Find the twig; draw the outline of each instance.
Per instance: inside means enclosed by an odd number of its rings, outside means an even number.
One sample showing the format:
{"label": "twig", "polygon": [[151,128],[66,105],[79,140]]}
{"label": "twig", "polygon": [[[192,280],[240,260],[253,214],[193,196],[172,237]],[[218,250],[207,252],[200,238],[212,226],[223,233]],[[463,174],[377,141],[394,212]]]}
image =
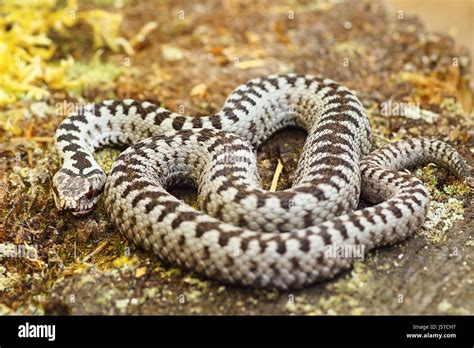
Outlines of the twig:
{"label": "twig", "polygon": [[283,165],[280,159],[278,159],[278,163],[273,176],[272,183],[270,188],[270,192],[275,192],[276,190],[278,181],[283,168]]}
{"label": "twig", "polygon": [[105,240],[93,251],[89,254],[85,256],[82,260],[82,262],[86,262],[94,256],[98,254],[109,244],[109,240]]}

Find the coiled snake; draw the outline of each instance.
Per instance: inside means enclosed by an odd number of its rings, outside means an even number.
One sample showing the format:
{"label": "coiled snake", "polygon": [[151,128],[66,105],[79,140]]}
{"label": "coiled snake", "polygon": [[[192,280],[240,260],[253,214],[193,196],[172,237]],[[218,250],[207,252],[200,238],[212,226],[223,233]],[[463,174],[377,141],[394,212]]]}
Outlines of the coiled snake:
{"label": "coiled snake", "polygon": [[[432,162],[446,167],[458,177],[473,182],[468,166],[454,149],[440,140],[414,139],[390,144],[371,153],[370,126],[363,106],[350,90],[330,80],[315,76],[288,74],[254,79],[236,88],[228,98],[222,110],[212,116],[191,117],[171,112],[150,103],[130,100],[104,102],[90,106],[66,118],[56,132],[57,147],[64,164],[53,179],[55,201],[59,209],[70,209],[76,215],[87,214],[95,205],[104,188],[105,209],[110,219],[125,236],[164,259],[223,282],[257,287],[298,288],[328,278],[351,266],[355,258],[328,252],[333,247],[364,247],[365,251],[405,239],[420,227],[424,220],[429,206],[429,194],[421,181],[399,170]],[[254,149],[277,130],[288,125],[297,125],[306,129],[308,134],[291,189],[277,192],[268,192],[260,188]],[[95,150],[106,145],[133,145],[121,154],[107,177],[93,157]],[[197,186],[202,213],[190,207],[167,192],[167,188],[178,183],[190,183]],[[376,206],[355,211],[361,194]]]}

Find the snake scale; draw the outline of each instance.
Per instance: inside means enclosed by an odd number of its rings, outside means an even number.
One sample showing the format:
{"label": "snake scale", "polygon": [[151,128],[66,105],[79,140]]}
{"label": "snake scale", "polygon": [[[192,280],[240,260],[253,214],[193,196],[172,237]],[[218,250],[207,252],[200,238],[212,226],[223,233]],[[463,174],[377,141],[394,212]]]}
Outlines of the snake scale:
{"label": "snake scale", "polygon": [[[85,215],[93,209],[103,191],[106,214],[123,235],[165,260],[226,283],[258,287],[297,288],[332,277],[353,263],[355,258],[327,253],[330,247],[363,246],[365,251],[406,239],[423,224],[429,205],[429,194],[422,182],[401,170],[433,162],[445,167],[459,178],[474,184],[468,166],[452,147],[438,140],[414,139],[393,143],[372,152],[370,127],[366,113],[358,98],[348,89],[333,81],[319,76],[287,74],[254,79],[236,88],[227,99],[221,111],[213,115],[194,117],[174,113],[151,103],[131,100],[108,101],[88,106],[66,118],[56,131],[56,142],[63,164],[52,180],[57,208],[70,210],[76,215]],[[304,127],[308,134],[294,177],[293,187],[284,191],[270,192],[261,189],[254,150],[274,132],[289,125]],[[108,145],[131,146],[119,156],[107,177],[93,157],[95,150]],[[197,211],[167,192],[171,186],[184,183],[197,186],[201,211]],[[360,196],[376,205],[356,210]]]}

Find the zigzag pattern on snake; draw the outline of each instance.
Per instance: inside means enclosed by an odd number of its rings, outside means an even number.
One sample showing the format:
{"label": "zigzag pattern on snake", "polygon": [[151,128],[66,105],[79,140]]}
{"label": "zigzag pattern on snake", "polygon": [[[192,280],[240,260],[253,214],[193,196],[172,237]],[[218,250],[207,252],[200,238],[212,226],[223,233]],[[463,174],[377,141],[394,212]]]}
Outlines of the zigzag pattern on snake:
{"label": "zigzag pattern on snake", "polygon": [[[474,184],[468,166],[454,149],[440,140],[416,139],[390,144],[369,154],[371,147],[370,126],[363,106],[351,91],[333,81],[318,76],[287,74],[254,79],[236,88],[228,98],[222,110],[214,115],[198,117],[181,115],[149,103],[130,100],[105,102],[87,107],[83,110],[66,118],[57,130],[56,141],[63,165],[53,178],[55,200],[59,209],[68,209],[77,215],[87,214],[94,207],[104,189],[105,209],[111,220],[125,236],[164,259],[223,282],[258,287],[297,288],[331,277],[352,265],[354,258],[329,253],[330,247],[363,246],[365,251],[405,239],[418,229],[424,221],[429,205],[429,194],[421,181],[399,170],[432,162],[446,167],[456,176]],[[297,125],[307,130],[308,134],[296,171],[292,188],[277,192],[267,192],[260,187],[254,150],[274,132],[288,125]],[[120,155],[107,177],[93,157],[95,150],[107,145],[133,145]],[[201,212],[190,207],[167,192],[167,187],[185,182],[197,186]],[[376,206],[355,211],[361,195]]]}

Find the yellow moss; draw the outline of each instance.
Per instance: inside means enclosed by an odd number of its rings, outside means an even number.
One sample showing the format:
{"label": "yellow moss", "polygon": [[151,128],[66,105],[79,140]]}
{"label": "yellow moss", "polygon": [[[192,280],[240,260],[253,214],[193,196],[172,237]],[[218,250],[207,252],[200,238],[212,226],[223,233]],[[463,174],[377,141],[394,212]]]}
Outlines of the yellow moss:
{"label": "yellow moss", "polygon": [[181,274],[181,270],[177,268],[171,268],[165,271],[160,274],[161,278],[166,278],[178,276]]}
{"label": "yellow moss", "polygon": [[446,185],[442,188],[447,194],[451,196],[458,195],[463,195],[469,193],[472,189],[464,183],[463,182],[459,182],[451,185]]}
{"label": "yellow moss", "polygon": [[457,102],[455,98],[447,98],[443,99],[440,105],[440,108],[452,114],[458,115],[462,115],[464,113],[463,108],[461,104]]}
{"label": "yellow moss", "polygon": [[202,292],[198,290],[192,290],[184,292],[185,300],[191,302],[195,302],[200,299],[201,295],[202,297]]}
{"label": "yellow moss", "polygon": [[153,288],[144,288],[143,291],[143,296],[146,298],[156,298],[157,294],[159,293],[159,289],[155,287],[151,287]]}
{"label": "yellow moss", "polygon": [[95,157],[98,163],[103,170],[108,174],[110,171],[115,161],[122,151],[118,149],[107,148],[100,151],[95,155]]}
{"label": "yellow moss", "polygon": [[319,307],[313,304],[309,301],[305,295],[292,296],[286,303],[285,306],[285,310],[290,313],[295,314],[301,314],[301,313],[309,315],[320,315],[324,314]]}
{"label": "yellow moss", "polygon": [[70,70],[76,64],[71,56],[56,62],[50,62],[58,46],[48,36],[53,30],[60,35],[65,35],[70,28],[80,23],[85,23],[93,29],[94,48],[108,47],[116,52],[121,46],[128,55],[134,54],[132,45],[140,43],[150,31],[156,28],[156,23],[147,23],[144,27],[132,40],[132,44],[127,40],[119,36],[119,30],[122,20],[122,15],[118,13],[111,13],[98,9],[80,11],[76,0],[61,2],[54,0],[31,0],[27,1],[5,0],[1,2],[4,15],[0,17],[0,35],[2,39],[0,43],[0,73],[2,77],[2,88],[0,92],[0,106],[10,105],[21,98],[33,100],[39,100],[50,95],[49,89],[68,89],[81,87],[86,80],[87,75],[71,78]]}
{"label": "yellow moss", "polygon": [[188,284],[193,285],[201,289],[206,290],[209,286],[209,282],[200,280],[200,279],[192,277],[191,275],[187,275],[183,278],[183,282]]}
{"label": "yellow moss", "polygon": [[50,94],[46,89],[38,86],[45,82],[51,82],[51,77],[59,78],[57,73],[64,72],[64,64],[56,68],[49,66],[45,63],[52,58],[56,48],[52,41],[47,36],[49,31],[53,29],[59,32],[74,24],[74,19],[69,15],[78,8],[75,1],[69,1],[63,8],[56,8],[56,2],[51,0],[43,0],[18,2],[13,0],[5,0],[2,4],[5,16],[0,17],[0,32],[2,39],[0,46],[0,53],[5,59],[1,59],[0,69],[3,79],[3,92],[0,96],[0,106],[9,104],[23,96],[29,99],[38,100]]}
{"label": "yellow moss", "polygon": [[372,277],[372,273],[367,268],[366,264],[360,261],[356,261],[349,277],[348,277],[343,280],[339,281],[334,284],[334,288],[340,291],[348,292],[357,292],[361,289],[365,289],[366,284],[371,281]]}
{"label": "yellow moss", "polygon": [[290,302],[285,305],[285,308],[288,312],[297,314],[304,313],[302,314],[313,315],[319,315],[324,314],[313,305],[309,303],[290,303]]}
{"label": "yellow moss", "polygon": [[139,260],[136,256],[129,257],[131,256],[129,256],[124,255],[117,258],[112,261],[112,266],[116,268],[119,268],[125,266],[131,266],[136,264],[140,261]]}
{"label": "yellow moss", "polygon": [[101,61],[102,50],[98,50],[89,63],[78,62],[71,67],[68,72],[68,76],[73,79],[81,79],[82,83],[81,85],[74,88],[70,88],[70,90],[75,90],[81,93],[82,88],[89,89],[93,89],[100,86],[101,89],[107,89],[107,87],[113,87],[113,83],[118,77],[124,73],[124,68],[110,63],[105,63]]}
{"label": "yellow moss", "polygon": [[323,310],[325,314],[334,315],[339,314],[337,309],[343,306],[347,306],[353,310],[357,308],[356,312],[362,313],[363,309],[360,305],[358,299],[354,297],[347,294],[342,293],[341,295],[336,295],[321,299],[319,302],[319,305]]}
{"label": "yellow moss", "polygon": [[[22,134],[23,130],[21,126],[21,122],[23,119],[24,111],[26,110],[18,108],[19,109],[14,109],[3,112],[0,112],[0,128],[13,135],[18,136]],[[0,93],[2,93],[1,91],[0,89]],[[0,97],[1,100],[1,94]]]}
{"label": "yellow moss", "polygon": [[433,199],[438,199],[442,196],[442,192],[441,192],[435,187],[438,183],[438,179],[435,173],[437,167],[433,165],[429,165],[422,168],[419,168],[415,170],[414,174],[422,180],[424,184],[428,189]]}
{"label": "yellow moss", "polygon": [[12,288],[20,279],[20,275],[12,273],[7,271],[5,267],[1,266],[0,267],[0,292],[3,292],[7,290]]}

